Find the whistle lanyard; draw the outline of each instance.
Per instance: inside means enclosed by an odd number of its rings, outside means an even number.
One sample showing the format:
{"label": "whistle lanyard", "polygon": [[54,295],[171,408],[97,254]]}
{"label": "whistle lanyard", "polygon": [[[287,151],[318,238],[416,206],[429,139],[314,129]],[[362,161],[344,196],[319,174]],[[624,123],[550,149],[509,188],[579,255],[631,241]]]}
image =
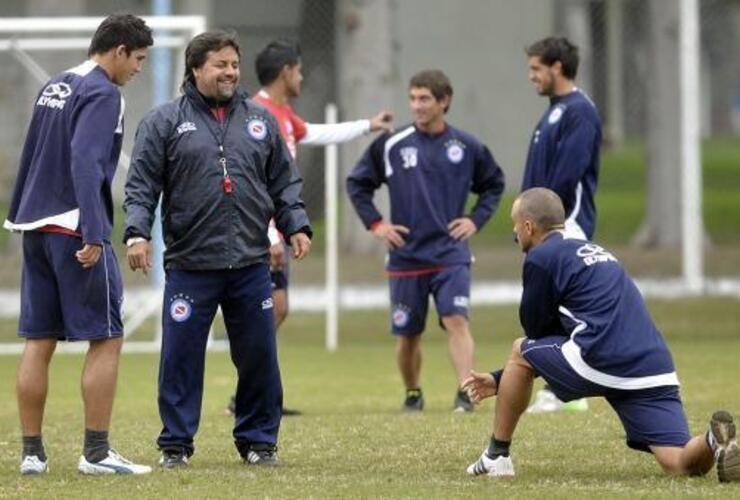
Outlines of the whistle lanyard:
{"label": "whistle lanyard", "polygon": [[227,164],[227,160],[225,155],[224,144],[230,121],[231,109],[228,109],[224,125],[218,117],[218,113],[211,113],[218,122],[220,131],[223,132],[220,135],[214,130],[210,123],[207,122],[207,127],[218,143],[218,164],[222,174],[222,188],[225,194],[231,194],[234,189],[234,185],[228,171]]}

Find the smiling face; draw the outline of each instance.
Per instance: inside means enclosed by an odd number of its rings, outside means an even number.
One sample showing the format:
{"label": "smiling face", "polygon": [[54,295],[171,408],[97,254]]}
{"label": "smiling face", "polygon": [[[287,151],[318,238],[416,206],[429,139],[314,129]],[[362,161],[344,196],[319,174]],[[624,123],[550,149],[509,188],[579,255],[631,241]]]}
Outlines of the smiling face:
{"label": "smiling face", "polygon": [[440,122],[444,121],[445,110],[449,103],[449,96],[443,96],[439,101],[435,98],[430,89],[423,87],[411,87],[409,91],[409,102],[411,111],[416,125],[422,129],[429,129]]}
{"label": "smiling face", "polygon": [[561,63],[557,62],[552,66],[548,66],[542,62],[539,56],[533,56],[528,58],[528,79],[534,86],[538,94],[542,96],[550,96],[554,95],[555,89],[555,81]]}
{"label": "smiling face", "polygon": [[237,88],[240,76],[239,65],[239,56],[235,49],[229,45],[217,51],[212,51],[208,52],[206,60],[203,65],[192,70],[196,86],[199,92],[206,97],[220,101],[227,101],[233,96]]}
{"label": "smiling face", "polygon": [[134,78],[142,69],[143,63],[147,56],[148,52],[147,48],[134,49],[127,53],[124,44],[114,50],[112,59],[111,70],[111,81],[117,85],[122,86]]}

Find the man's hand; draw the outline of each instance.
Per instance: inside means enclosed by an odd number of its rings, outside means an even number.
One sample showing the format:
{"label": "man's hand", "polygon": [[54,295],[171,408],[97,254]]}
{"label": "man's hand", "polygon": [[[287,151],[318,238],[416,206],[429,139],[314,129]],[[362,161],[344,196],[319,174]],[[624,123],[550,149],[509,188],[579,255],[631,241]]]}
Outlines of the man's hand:
{"label": "man's hand", "polygon": [[149,241],[141,241],[127,248],[127,259],[131,270],[135,272],[137,269],[141,269],[144,275],[147,275],[152,266],[151,257],[151,247]]}
{"label": "man's hand", "polygon": [[463,241],[468,239],[477,232],[477,228],[474,222],[468,217],[463,217],[452,220],[448,225],[449,233],[451,237],[457,240]]}
{"label": "man's hand", "polygon": [[402,234],[409,234],[410,230],[406,227],[401,225],[388,224],[383,222],[379,222],[372,228],[372,233],[378,238],[383,241],[388,249],[393,250],[401,247],[405,245],[405,241]]}
{"label": "man's hand", "polygon": [[290,236],[290,244],[293,250],[293,257],[298,260],[303,259],[309,253],[311,245],[311,241],[307,234],[301,232],[297,232]]}
{"label": "man's hand", "polygon": [[102,246],[97,244],[84,244],[83,248],[75,253],[75,255],[78,261],[84,269],[90,268],[96,265],[101,255],[102,251]]}
{"label": "man's hand", "polygon": [[271,271],[277,271],[282,270],[285,264],[286,255],[284,245],[282,241],[272,244],[269,250],[270,252],[270,265]]}
{"label": "man's hand", "polygon": [[472,401],[477,404],[481,402],[482,400],[497,394],[498,387],[494,378],[490,373],[482,373],[471,370],[469,376],[463,381],[462,386],[463,390],[465,390]]}
{"label": "man's hand", "polygon": [[391,132],[393,129],[393,113],[386,111],[381,111],[370,119],[370,131],[373,132],[380,130]]}

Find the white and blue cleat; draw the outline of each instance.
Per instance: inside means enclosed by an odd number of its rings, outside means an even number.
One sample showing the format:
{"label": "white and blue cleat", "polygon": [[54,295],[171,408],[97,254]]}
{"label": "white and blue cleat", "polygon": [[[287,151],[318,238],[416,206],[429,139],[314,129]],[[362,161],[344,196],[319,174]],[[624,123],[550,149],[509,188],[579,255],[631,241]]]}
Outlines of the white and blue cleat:
{"label": "white and blue cleat", "polygon": [[107,457],[98,462],[89,462],[85,459],[84,455],[80,457],[78,465],[78,471],[83,474],[92,475],[127,474],[132,474],[137,475],[150,473],[152,470],[151,466],[136,464],[118,454],[115,450],[109,449]]}

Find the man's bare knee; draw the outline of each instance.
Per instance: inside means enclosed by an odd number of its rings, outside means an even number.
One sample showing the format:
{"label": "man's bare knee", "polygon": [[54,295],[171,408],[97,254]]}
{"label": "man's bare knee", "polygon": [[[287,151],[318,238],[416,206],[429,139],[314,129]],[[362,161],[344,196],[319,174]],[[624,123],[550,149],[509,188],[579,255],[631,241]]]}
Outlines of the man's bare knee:
{"label": "man's bare knee", "polygon": [[467,331],[468,323],[468,319],[462,315],[457,314],[455,315],[445,316],[441,318],[442,323],[444,326],[448,334],[454,334],[463,333]]}

